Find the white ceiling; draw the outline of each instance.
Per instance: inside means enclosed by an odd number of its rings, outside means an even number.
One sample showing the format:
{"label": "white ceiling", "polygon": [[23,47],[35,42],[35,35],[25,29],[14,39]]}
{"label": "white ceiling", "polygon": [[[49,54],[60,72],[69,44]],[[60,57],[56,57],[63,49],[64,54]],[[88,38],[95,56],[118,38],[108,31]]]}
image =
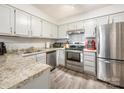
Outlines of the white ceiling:
{"label": "white ceiling", "polygon": [[58,20],[68,17],[76,15],[83,13],[84,13],[97,9],[98,9],[109,5],[106,4],[34,4],[35,7],[39,9],[43,12],[52,17],[56,20]]}

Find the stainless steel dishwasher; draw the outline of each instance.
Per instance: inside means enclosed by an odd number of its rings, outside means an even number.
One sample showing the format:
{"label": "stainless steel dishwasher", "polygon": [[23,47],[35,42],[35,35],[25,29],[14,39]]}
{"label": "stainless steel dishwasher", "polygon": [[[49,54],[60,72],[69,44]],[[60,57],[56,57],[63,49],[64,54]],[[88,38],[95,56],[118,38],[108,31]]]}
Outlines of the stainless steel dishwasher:
{"label": "stainless steel dishwasher", "polygon": [[47,52],[47,60],[46,58],[47,62],[46,63],[52,67],[51,70],[51,72],[54,68],[55,70],[56,64],[56,51],[49,51],[51,52]]}

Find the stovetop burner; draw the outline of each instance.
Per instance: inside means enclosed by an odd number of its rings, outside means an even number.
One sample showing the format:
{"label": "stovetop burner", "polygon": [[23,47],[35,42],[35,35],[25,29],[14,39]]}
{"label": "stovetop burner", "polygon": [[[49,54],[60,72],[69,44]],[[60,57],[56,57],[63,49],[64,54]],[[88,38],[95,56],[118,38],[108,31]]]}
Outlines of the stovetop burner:
{"label": "stovetop burner", "polygon": [[79,45],[70,45],[68,49],[67,47],[66,50],[78,50],[82,51],[84,47],[85,46]]}

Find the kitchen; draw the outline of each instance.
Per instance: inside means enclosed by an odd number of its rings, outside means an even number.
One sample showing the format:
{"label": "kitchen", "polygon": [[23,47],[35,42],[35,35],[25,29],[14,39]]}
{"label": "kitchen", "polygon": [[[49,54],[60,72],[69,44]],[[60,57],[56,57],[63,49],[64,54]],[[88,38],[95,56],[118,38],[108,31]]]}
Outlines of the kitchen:
{"label": "kitchen", "polygon": [[[0,11],[1,12],[0,19],[0,57],[0,88],[3,89],[113,89],[124,88],[124,75],[122,71],[124,70],[123,59],[123,34],[124,9],[124,5],[116,5],[108,4],[104,5],[100,4],[96,5],[80,4],[55,4],[51,5],[47,4],[0,4]],[[50,12],[54,10],[57,12]]]}

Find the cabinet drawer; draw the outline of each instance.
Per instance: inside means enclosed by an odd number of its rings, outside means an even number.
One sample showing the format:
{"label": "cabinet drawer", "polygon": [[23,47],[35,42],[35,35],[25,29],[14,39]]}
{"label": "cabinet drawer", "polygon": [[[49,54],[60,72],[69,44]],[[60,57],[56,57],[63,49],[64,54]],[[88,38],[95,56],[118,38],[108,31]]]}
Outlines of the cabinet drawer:
{"label": "cabinet drawer", "polygon": [[84,72],[92,75],[96,75],[95,67],[86,66],[85,64],[84,68]]}
{"label": "cabinet drawer", "polygon": [[65,66],[69,69],[80,72],[83,72],[83,67],[76,66],[68,64]]}
{"label": "cabinet drawer", "polygon": [[91,61],[95,62],[96,60],[97,59],[93,56],[84,56],[84,61]]}
{"label": "cabinet drawer", "polygon": [[88,66],[95,67],[95,62],[85,61],[84,60],[84,65]]}
{"label": "cabinet drawer", "polygon": [[69,64],[81,67],[83,67],[83,63],[79,63],[74,61],[71,61],[67,60],[66,62]]}
{"label": "cabinet drawer", "polygon": [[84,55],[87,56],[94,56],[95,58],[95,53],[89,52],[84,52]]}
{"label": "cabinet drawer", "polygon": [[40,62],[46,64],[46,53],[41,53],[43,54],[39,54],[35,57],[37,58],[37,62]]}

